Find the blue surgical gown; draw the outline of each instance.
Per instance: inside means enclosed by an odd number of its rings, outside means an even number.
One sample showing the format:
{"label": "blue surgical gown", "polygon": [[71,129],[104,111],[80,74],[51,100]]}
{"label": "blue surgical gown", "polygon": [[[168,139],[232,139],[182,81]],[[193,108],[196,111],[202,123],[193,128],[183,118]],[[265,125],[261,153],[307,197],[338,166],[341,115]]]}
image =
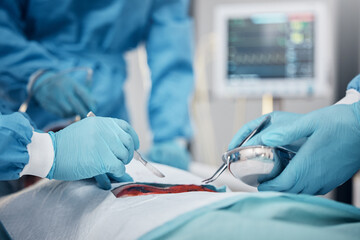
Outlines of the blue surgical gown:
{"label": "blue surgical gown", "polygon": [[[79,66],[92,68],[94,72],[93,82],[91,88],[92,94],[96,100],[96,114],[100,116],[116,117],[128,120],[124,91],[124,85],[126,77],[126,65],[124,54],[144,42],[147,52],[148,64],[151,71],[152,86],[148,103],[148,110],[150,125],[153,131],[154,141],[166,141],[179,137],[190,138],[192,134],[188,106],[193,86],[192,51],[192,22],[188,15],[189,1],[185,0],[25,0],[0,0],[0,98],[11,110],[16,110],[27,97],[26,88],[30,75],[40,69],[46,69],[60,71]],[[28,113],[38,127],[42,128],[48,124],[60,119],[43,109],[33,100],[28,108]]]}
{"label": "blue surgical gown", "polygon": [[0,111],[0,180],[13,180],[19,178],[19,174],[23,169],[28,162],[29,161],[29,157],[27,149],[27,145],[31,142],[31,138],[33,133],[33,129],[31,125],[29,120],[21,113],[14,113],[7,115],[2,115]]}

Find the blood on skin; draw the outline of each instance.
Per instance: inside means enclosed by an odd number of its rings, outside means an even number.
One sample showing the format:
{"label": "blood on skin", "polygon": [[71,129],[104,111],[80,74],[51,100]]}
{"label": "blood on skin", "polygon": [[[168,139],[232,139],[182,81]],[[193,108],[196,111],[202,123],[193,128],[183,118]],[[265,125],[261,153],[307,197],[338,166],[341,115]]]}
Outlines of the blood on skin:
{"label": "blood on skin", "polygon": [[183,184],[175,185],[169,184],[147,183],[131,183],[120,186],[112,191],[116,198],[125,197],[138,196],[156,194],[174,194],[179,193],[199,191],[212,192],[217,192],[215,187],[208,185],[197,185],[191,184],[187,185]]}

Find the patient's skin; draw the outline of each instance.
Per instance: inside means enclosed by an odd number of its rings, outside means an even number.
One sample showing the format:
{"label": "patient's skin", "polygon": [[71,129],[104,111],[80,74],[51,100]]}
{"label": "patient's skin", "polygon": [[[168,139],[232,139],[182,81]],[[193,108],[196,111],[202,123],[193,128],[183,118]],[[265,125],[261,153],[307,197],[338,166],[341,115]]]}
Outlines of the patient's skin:
{"label": "patient's skin", "polygon": [[167,184],[147,183],[132,183],[124,185],[117,188],[112,191],[117,198],[124,197],[136,196],[156,194],[169,194],[189,192],[198,191],[217,192],[213,186],[207,185],[196,185],[192,184],[188,185],[175,185]]}

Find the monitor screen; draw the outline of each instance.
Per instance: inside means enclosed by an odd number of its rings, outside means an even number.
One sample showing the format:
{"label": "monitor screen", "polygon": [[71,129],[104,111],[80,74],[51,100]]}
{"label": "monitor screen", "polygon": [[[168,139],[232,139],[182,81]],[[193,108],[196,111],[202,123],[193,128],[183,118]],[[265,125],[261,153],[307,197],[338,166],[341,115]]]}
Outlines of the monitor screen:
{"label": "monitor screen", "polygon": [[237,80],[253,78],[261,78],[265,80],[273,78],[283,79],[288,78],[295,78],[314,77],[314,40],[315,36],[314,29],[314,24],[315,16],[311,13],[294,13],[290,14],[280,13],[274,13],[272,14],[255,14],[251,16],[242,18],[232,18],[228,20],[228,54],[227,75],[229,80]]}
{"label": "monitor screen", "polygon": [[260,97],[264,94],[269,94],[280,97],[301,97],[311,95],[324,95],[330,93],[329,76],[332,54],[332,23],[326,2],[318,2],[311,4],[301,1],[286,2],[278,3],[255,3],[224,4],[217,7],[214,20],[215,37],[214,65],[214,93],[221,97]]}

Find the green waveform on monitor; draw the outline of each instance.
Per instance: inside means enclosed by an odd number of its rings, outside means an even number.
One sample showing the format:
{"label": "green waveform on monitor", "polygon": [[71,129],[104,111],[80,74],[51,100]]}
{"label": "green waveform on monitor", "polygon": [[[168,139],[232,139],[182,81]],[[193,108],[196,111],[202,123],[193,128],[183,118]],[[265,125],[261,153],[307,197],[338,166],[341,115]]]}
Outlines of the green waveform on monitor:
{"label": "green waveform on monitor", "polygon": [[286,58],[285,54],[281,53],[263,53],[243,54],[232,54],[230,53],[229,57],[229,61],[237,65],[243,65],[264,64],[273,64],[277,65],[286,63]]}

